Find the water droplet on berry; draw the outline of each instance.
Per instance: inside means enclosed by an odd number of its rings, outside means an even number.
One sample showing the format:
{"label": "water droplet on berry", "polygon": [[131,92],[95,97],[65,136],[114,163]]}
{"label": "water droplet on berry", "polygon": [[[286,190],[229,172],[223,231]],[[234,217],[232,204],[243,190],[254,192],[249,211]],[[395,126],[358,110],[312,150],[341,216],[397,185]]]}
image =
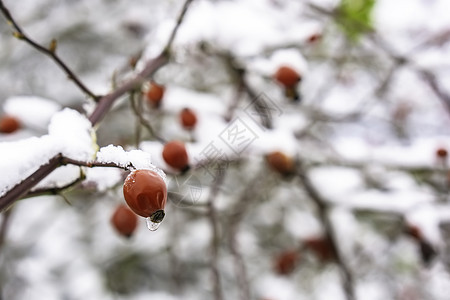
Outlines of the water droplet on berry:
{"label": "water droplet on berry", "polygon": [[150,217],[147,217],[146,219],[146,223],[149,230],[152,231],[156,231],[159,227],[161,223],[162,222],[153,222]]}

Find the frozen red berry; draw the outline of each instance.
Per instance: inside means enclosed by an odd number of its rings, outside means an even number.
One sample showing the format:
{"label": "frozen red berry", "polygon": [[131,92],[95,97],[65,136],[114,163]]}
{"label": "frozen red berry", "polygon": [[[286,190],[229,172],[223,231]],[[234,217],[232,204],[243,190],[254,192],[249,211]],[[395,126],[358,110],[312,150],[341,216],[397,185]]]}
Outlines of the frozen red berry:
{"label": "frozen red berry", "polygon": [[123,190],[124,197],[126,202],[133,212],[143,217],[150,218],[153,222],[157,223],[161,222],[165,215],[164,210],[167,199],[167,188],[165,183],[161,176],[154,171],[145,169],[139,169],[141,170],[136,170],[130,173],[125,180]]}

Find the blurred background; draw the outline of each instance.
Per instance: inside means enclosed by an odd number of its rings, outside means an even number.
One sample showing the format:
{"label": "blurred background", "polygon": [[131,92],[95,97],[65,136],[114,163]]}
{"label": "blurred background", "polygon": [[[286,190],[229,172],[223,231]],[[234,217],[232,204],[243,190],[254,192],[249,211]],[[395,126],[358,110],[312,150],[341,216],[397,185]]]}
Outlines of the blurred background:
{"label": "blurred background", "polygon": [[[110,220],[123,199],[122,185],[125,174],[117,169],[96,168],[85,171],[88,178],[56,195],[22,199],[0,217],[0,299],[252,299],[265,300],[322,299],[400,299],[447,299],[450,288],[450,221],[448,152],[450,148],[450,3],[445,0],[240,0],[193,0],[172,45],[171,60],[151,78],[165,89],[160,105],[149,103],[150,80],[140,90],[120,98],[96,130],[96,141],[101,148],[112,144],[128,150],[139,149],[150,154],[153,163],[167,173],[169,193],[165,219],[157,231],[150,232],[141,217],[131,237],[121,236]],[[45,46],[57,39],[57,54],[95,95],[104,95],[131,77],[164,48],[185,1],[123,0],[60,1],[4,0],[5,5],[29,37]],[[21,125],[18,131],[0,134],[0,144],[13,143],[27,138],[45,136],[52,114],[66,106],[88,115],[96,104],[74,85],[53,61],[14,36],[4,17],[0,23],[0,115],[13,115]],[[162,157],[163,141],[178,140],[185,142],[191,168],[186,174],[172,169]],[[187,107],[195,114],[196,124],[186,127],[180,114]],[[1,168],[0,179],[7,179],[11,170]]]}

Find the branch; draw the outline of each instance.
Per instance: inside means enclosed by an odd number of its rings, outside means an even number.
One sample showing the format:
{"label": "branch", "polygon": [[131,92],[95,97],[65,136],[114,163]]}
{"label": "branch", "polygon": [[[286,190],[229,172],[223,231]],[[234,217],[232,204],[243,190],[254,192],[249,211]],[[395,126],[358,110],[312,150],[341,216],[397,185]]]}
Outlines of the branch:
{"label": "branch", "polygon": [[212,229],[211,246],[211,260],[210,265],[212,273],[214,296],[214,300],[222,300],[223,296],[221,288],[221,284],[219,268],[219,250],[220,246],[219,223],[216,209],[214,205],[214,199],[216,198],[222,184],[225,176],[226,170],[221,170],[219,169],[216,173],[216,178],[211,188],[210,193],[207,200],[208,210],[208,214],[207,214]]}
{"label": "branch", "polygon": [[[110,93],[100,98],[94,111],[89,117],[90,122],[94,125],[101,121],[117,99],[126,93],[135,89],[141,85],[145,80],[156,72],[159,68],[168,63],[169,59],[170,48],[180,25],[186,13],[188,7],[192,0],[187,0],[179,17],[176,26],[173,31],[165,48],[161,54],[148,62],[142,71],[133,78],[126,82]],[[61,154],[57,154],[31,175],[15,186],[0,198],[0,211],[12,204],[13,202],[27,194],[34,186],[48,175],[60,165]],[[0,0],[0,9],[7,19],[12,25],[25,39],[26,37],[17,25],[7,9],[4,5],[2,0]],[[32,41],[28,39],[27,40],[38,46],[38,49],[45,49],[44,53],[47,53],[53,57],[57,57],[53,52],[36,44]]]}
{"label": "branch", "polygon": [[0,251],[3,246],[5,241],[7,231],[11,216],[12,212],[12,208],[7,210],[3,212],[3,218],[0,227]]}
{"label": "branch", "polygon": [[350,269],[347,265],[342,255],[339,251],[338,244],[338,240],[333,229],[333,226],[329,217],[328,212],[329,208],[327,202],[322,197],[312,183],[306,173],[306,171],[300,163],[297,165],[298,170],[297,175],[306,192],[314,203],[316,204],[318,211],[318,216],[321,221],[325,231],[325,237],[329,242],[336,259],[336,262],[341,271],[343,278],[344,291],[348,300],[355,300],[354,289],[354,280]]}
{"label": "branch", "polygon": [[179,17],[177,19],[176,25],[172,31],[168,41],[163,51],[163,53],[169,53],[176,35],[181,24],[191,3],[194,1],[192,0],[186,0],[186,1],[183,6],[182,10],[180,13]]}
{"label": "branch", "polygon": [[[218,49],[214,49],[211,45],[204,44],[202,48],[201,48],[206,54],[218,56],[218,57],[223,59],[229,69],[231,74],[232,74],[233,78],[237,78],[237,96],[240,96],[240,91],[244,91],[249,97],[252,102],[253,100],[253,107],[257,113],[261,120],[262,125],[266,128],[271,129],[273,126],[270,111],[264,102],[258,96],[257,92],[253,89],[245,78],[247,70],[240,65],[235,56],[233,56],[230,52]],[[233,115],[234,111],[233,105],[237,105],[238,98],[234,101],[237,102],[231,106],[225,117],[227,119]]]}
{"label": "branch", "polygon": [[169,60],[169,56],[164,52],[158,56],[147,63],[144,69],[133,78],[126,82],[110,93],[106,95],[99,100],[98,104],[93,112],[89,117],[89,119],[93,125],[94,125],[101,121],[117,99],[125,94],[138,88],[161,67],[166,64]]}
{"label": "branch", "polygon": [[21,182],[8,191],[4,196],[0,197],[0,212],[7,208],[15,201],[26,195],[30,189],[31,189],[47,176],[54,170],[61,165],[60,163],[62,156],[60,153],[52,158],[45,164],[40,167],[36,171]]}
{"label": "branch", "polygon": [[30,190],[35,186],[43,179],[60,166],[69,165],[69,164],[74,165],[91,168],[94,167],[111,167],[124,169],[129,170],[133,166],[121,166],[117,164],[113,163],[93,162],[86,162],[80,161],[65,157],[61,154],[57,154],[57,155],[50,159],[49,162],[42,166],[31,175],[8,191],[5,195],[0,198],[0,212],[7,208],[15,201],[27,195]]}
{"label": "branch", "polygon": [[29,192],[23,197],[25,198],[29,198],[38,196],[49,195],[59,195],[64,191],[70,188],[75,186],[79,183],[83,181],[85,178],[85,176],[81,170],[80,172],[80,177],[79,177],[70,183],[66,185],[58,187],[36,189]]}
{"label": "branch", "polygon": [[245,185],[249,188],[245,188],[242,194],[228,219],[229,219],[227,227],[229,228],[229,234],[228,236],[230,252],[233,257],[236,280],[240,291],[240,296],[242,300],[252,299],[247,270],[244,258],[239,248],[237,237],[239,227],[250,208],[253,207],[254,203],[258,198],[257,196],[259,192],[264,190],[265,181],[261,179],[267,174],[261,170],[257,172],[253,179]]}
{"label": "branch", "polygon": [[444,91],[438,83],[436,76],[429,71],[423,70],[419,70],[420,75],[424,78],[427,83],[435,94],[441,101],[444,105],[448,112],[450,113],[450,95]]}
{"label": "branch", "polygon": [[4,4],[2,0],[0,0],[0,9],[5,18],[15,31],[13,35],[20,40],[23,40],[38,51],[50,57],[59,67],[63,69],[69,79],[73,81],[84,93],[96,101],[99,101],[100,96],[96,95],[85,86],[82,82],[75,74],[66,64],[56,53],[56,47],[57,45],[56,40],[52,40],[48,48],[41,45],[36,42],[28,36],[14,19],[9,11]]}
{"label": "branch", "polygon": [[149,121],[143,116],[142,111],[136,105],[135,99],[135,95],[133,92],[130,96],[130,100],[132,109],[134,113],[138,120],[139,124],[146,128],[152,137],[164,144],[166,143],[165,139],[158,135],[153,128]]}

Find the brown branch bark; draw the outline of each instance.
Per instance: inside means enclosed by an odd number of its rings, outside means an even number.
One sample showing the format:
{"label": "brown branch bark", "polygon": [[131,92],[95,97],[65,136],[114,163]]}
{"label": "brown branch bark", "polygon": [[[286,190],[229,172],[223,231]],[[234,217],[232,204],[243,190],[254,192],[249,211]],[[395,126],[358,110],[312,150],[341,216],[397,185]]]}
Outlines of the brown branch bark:
{"label": "brown branch bark", "polygon": [[207,215],[212,229],[211,243],[210,248],[211,257],[210,264],[213,282],[213,291],[215,300],[222,300],[223,296],[219,268],[219,259],[220,241],[219,222],[216,209],[214,205],[214,201],[216,198],[225,177],[226,170],[220,170],[216,172],[216,177],[214,182],[211,188],[207,201],[208,211]]}
{"label": "brown branch bark", "polygon": [[318,216],[324,228],[325,237],[329,242],[336,259],[336,262],[340,269],[343,281],[343,285],[344,291],[348,300],[355,300],[354,281],[351,271],[344,258],[340,252],[338,246],[338,239],[335,234],[329,215],[329,207],[326,201],[320,194],[312,183],[301,163],[299,163],[297,167],[297,176],[306,192],[311,199],[316,205],[318,212]]}
{"label": "brown branch bark", "polygon": [[[170,54],[170,50],[174,39],[190,4],[194,0],[187,0],[184,5],[182,11],[178,17],[176,25],[171,34],[166,46],[160,55],[148,62],[142,71],[133,78],[126,82],[110,93],[100,98],[96,107],[89,119],[93,126],[100,122],[111,108],[116,100],[126,93],[135,89],[151,76],[161,67],[169,62]],[[11,204],[25,195],[39,182],[47,176],[54,170],[61,165],[62,154],[57,154],[32,174],[4,194],[0,199],[0,211],[10,206]],[[54,57],[54,52],[35,43],[24,34],[20,27],[12,17],[9,11],[5,6],[2,0],[0,0],[0,10],[11,25],[18,31],[21,38],[24,38],[34,46],[35,45],[45,53]]]}
{"label": "brown branch bark", "polygon": [[24,41],[34,48],[38,51],[48,56],[62,69],[69,79],[73,81],[84,93],[96,101],[99,101],[100,96],[94,94],[78,77],[67,65],[56,53],[56,42],[57,41],[53,40],[48,48],[41,45],[29,37],[15,20],[8,9],[4,4],[2,0],[0,0],[0,10],[9,23],[15,31],[13,35],[17,38]]}

